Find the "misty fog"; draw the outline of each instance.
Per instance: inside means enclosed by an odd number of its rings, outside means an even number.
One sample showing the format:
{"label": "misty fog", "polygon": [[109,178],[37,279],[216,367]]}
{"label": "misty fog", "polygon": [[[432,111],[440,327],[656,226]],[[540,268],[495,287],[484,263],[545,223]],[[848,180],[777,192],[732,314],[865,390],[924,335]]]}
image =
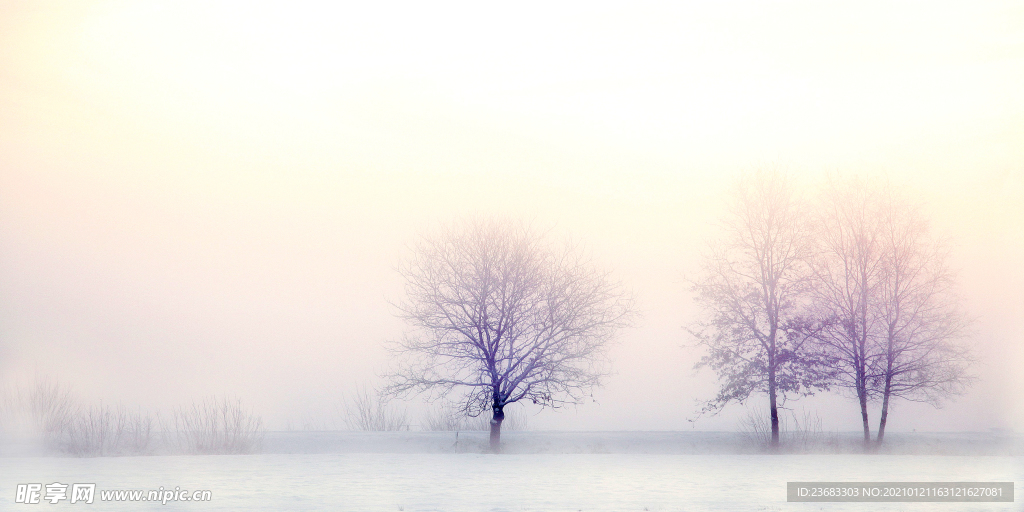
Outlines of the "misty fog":
{"label": "misty fog", "polygon": [[[305,7],[217,4],[12,2],[0,6],[0,383],[10,390],[49,378],[69,387],[81,403],[120,404],[163,412],[213,396],[237,398],[260,414],[269,430],[293,430],[328,422],[360,386],[378,386],[390,359],[383,346],[407,329],[391,304],[402,299],[403,281],[395,270],[422,232],[471,214],[515,217],[581,242],[596,263],[634,292],[641,317],[621,333],[609,354],[615,373],[583,403],[555,411],[522,405],[530,430],[738,430],[748,409],[738,405],[695,421],[696,402],[715,394],[715,373],[692,370],[701,353],[684,327],[699,315],[689,289],[709,240],[717,237],[729,187],[741,174],[767,165],[785,169],[810,193],[831,174],[868,176],[900,187],[922,206],[933,233],[948,240],[964,303],[972,317],[978,380],[965,394],[938,410],[926,404],[896,402],[891,432],[1024,430],[1024,269],[1024,113],[1020,9],[998,4],[962,9],[935,5],[924,17],[910,4],[892,7],[890,18],[878,19],[867,9],[805,4],[612,9],[547,6],[543,14],[495,7]],[[852,400],[831,392],[787,404],[817,414],[828,431],[856,431],[860,417]],[[405,404],[413,424],[432,407],[411,397]]]}

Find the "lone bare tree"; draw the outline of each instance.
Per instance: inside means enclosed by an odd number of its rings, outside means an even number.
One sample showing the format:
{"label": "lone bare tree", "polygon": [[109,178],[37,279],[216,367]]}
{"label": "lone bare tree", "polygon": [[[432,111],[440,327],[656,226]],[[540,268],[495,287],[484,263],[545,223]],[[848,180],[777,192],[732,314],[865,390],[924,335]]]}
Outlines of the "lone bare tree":
{"label": "lone bare tree", "polygon": [[526,225],[504,219],[476,219],[450,225],[435,236],[424,237],[414,248],[414,257],[398,269],[405,280],[406,300],[396,305],[401,315],[414,329],[390,347],[397,359],[397,369],[390,374],[389,392],[400,396],[409,392],[428,392],[441,397],[459,391],[462,411],[473,417],[491,411],[490,446],[494,452],[500,451],[500,435],[505,406],[525,399],[549,408],[578,401],[606,375],[605,350],[619,328],[630,325],[635,314],[631,297],[604,272],[593,268],[577,248],[571,245],[556,250]]}
{"label": "lone bare tree", "polygon": [[942,399],[962,392],[974,379],[967,372],[974,359],[968,347],[963,344],[969,321],[954,290],[955,278],[946,263],[947,249],[943,243],[932,240],[929,236],[928,224],[919,212],[889,188],[879,194],[882,199],[882,268],[877,298],[877,308],[881,361],[875,383],[883,400],[876,443],[882,445],[890,407],[890,399],[894,397],[939,404]]}
{"label": "lone bare tree", "polygon": [[818,326],[801,312],[806,305],[808,272],[805,260],[809,255],[810,243],[805,211],[796,197],[790,180],[778,171],[766,170],[745,177],[736,184],[729,213],[724,223],[725,234],[706,256],[701,277],[691,284],[698,302],[709,316],[688,330],[707,351],[695,368],[709,367],[718,374],[721,384],[718,395],[704,403],[701,413],[716,413],[732,401],[743,403],[754,392],[767,393],[771,425],[771,448],[779,446],[779,407],[789,395],[806,395],[823,386],[824,379],[818,370],[819,366],[805,355],[804,346]]}

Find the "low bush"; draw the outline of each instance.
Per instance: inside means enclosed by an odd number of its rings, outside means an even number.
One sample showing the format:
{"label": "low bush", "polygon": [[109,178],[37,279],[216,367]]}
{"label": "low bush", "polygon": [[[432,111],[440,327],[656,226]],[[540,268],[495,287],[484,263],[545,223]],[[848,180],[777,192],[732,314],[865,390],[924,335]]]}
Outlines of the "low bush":
{"label": "low bush", "polygon": [[409,419],[407,411],[393,406],[376,392],[372,392],[366,387],[358,385],[353,396],[345,401],[345,411],[343,420],[348,430],[377,431],[394,431],[409,430]]}
{"label": "low bush", "polygon": [[101,405],[77,411],[51,442],[58,451],[77,456],[144,455],[151,453],[151,445],[153,430],[153,422],[150,416],[139,411],[132,411],[123,406],[112,407]]}
{"label": "low bush", "polygon": [[261,418],[251,411],[244,408],[240,400],[210,398],[198,403],[193,403],[191,407],[182,407],[175,410],[173,416],[172,444],[180,451],[192,454],[245,454],[259,452],[266,432]]}
{"label": "low bush", "polygon": [[[796,453],[802,453],[825,450],[839,450],[839,438],[837,433],[827,433],[823,431],[820,416],[805,410],[799,418],[792,409],[779,409],[780,449],[787,452]],[[764,449],[770,448],[771,434],[771,421],[768,413],[761,409],[752,409],[740,422],[740,429],[754,446]]]}

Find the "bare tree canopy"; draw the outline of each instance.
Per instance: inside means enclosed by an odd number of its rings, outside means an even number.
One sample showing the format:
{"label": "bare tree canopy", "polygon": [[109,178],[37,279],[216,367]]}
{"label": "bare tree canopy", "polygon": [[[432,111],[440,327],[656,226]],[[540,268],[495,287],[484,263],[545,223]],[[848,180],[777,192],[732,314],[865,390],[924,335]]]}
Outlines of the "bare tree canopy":
{"label": "bare tree canopy", "polygon": [[460,393],[461,408],[472,417],[491,410],[491,448],[497,451],[500,445],[500,429],[505,406],[525,399],[549,408],[580,401],[607,373],[606,349],[619,328],[630,325],[635,314],[631,297],[605,272],[594,268],[577,247],[569,244],[557,250],[526,225],[505,219],[475,219],[450,225],[434,236],[424,237],[414,248],[414,257],[398,270],[405,279],[406,300],[396,306],[413,330],[391,346],[397,360],[397,370],[390,375],[389,393],[426,392],[439,396]]}
{"label": "bare tree canopy", "polygon": [[788,395],[807,395],[823,385],[823,377],[816,372],[819,366],[808,360],[803,349],[810,333],[815,332],[816,324],[803,314],[809,277],[805,261],[809,254],[810,243],[805,210],[796,198],[789,178],[772,169],[746,176],[736,184],[729,213],[724,223],[724,235],[706,256],[701,277],[691,284],[697,300],[707,314],[707,318],[690,329],[700,345],[708,349],[695,368],[709,367],[718,374],[721,384],[718,394],[704,403],[701,413],[716,412],[731,402],[744,402],[753,392],[766,393],[769,401],[773,447],[779,444],[779,423],[778,408]]}
{"label": "bare tree canopy", "polygon": [[877,441],[880,445],[883,441],[892,397],[929,402],[939,406],[944,398],[962,393],[974,379],[968,372],[974,358],[965,342],[970,320],[963,309],[956,288],[955,276],[946,263],[948,251],[946,244],[930,237],[928,224],[919,211],[890,189],[882,191],[882,272],[880,280],[877,311],[880,331],[878,338],[880,359],[873,385],[883,397]]}
{"label": "bare tree canopy", "polygon": [[838,387],[852,390],[860,405],[864,442],[870,442],[870,426],[868,422],[868,404],[874,390],[869,383],[878,354],[872,344],[872,334],[878,328],[874,304],[883,270],[883,223],[875,191],[859,180],[849,180],[844,182],[832,181],[822,194],[816,221],[817,231],[815,235],[817,250],[812,262],[815,277],[814,302],[819,317],[825,319],[826,327],[816,336],[822,358],[835,372]]}
{"label": "bare tree canopy", "polygon": [[792,182],[779,172],[770,169],[743,177],[736,185],[721,237],[706,255],[702,274],[691,286],[707,317],[688,329],[707,351],[695,367],[711,367],[722,382],[717,396],[703,402],[701,413],[717,412],[731,402],[744,402],[754,393],[767,393],[772,429],[771,446],[778,446],[778,406],[790,395],[805,395],[834,387],[854,395],[860,408],[865,447],[871,444],[868,404],[882,401],[877,443],[882,443],[893,397],[940,404],[943,399],[961,393],[974,379],[968,372],[974,358],[965,342],[970,322],[955,291],[955,276],[947,266],[947,245],[930,237],[928,223],[919,210],[891,188],[862,178],[833,179],[823,188],[813,209],[797,199]]}
{"label": "bare tree canopy", "polygon": [[877,442],[882,443],[893,397],[939,404],[942,399],[962,392],[973,378],[967,373],[973,359],[964,341],[969,321],[955,292],[955,277],[946,264],[947,247],[929,236],[928,224],[919,211],[889,187],[856,178],[832,181],[825,192],[818,228],[818,251],[814,259],[816,307],[826,326],[815,338],[821,358],[835,370],[836,386],[852,390],[860,405],[865,445],[870,444],[868,401],[882,400]]}

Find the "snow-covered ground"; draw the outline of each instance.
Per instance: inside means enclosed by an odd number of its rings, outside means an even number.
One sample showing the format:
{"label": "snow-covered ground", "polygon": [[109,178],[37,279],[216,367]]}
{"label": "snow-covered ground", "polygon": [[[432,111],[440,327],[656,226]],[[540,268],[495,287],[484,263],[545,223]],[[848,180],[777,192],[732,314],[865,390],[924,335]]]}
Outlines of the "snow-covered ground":
{"label": "snow-covered ground", "polygon": [[[70,506],[87,510],[235,510],[450,511],[623,511],[793,510],[903,511],[1021,510],[1021,485],[1024,481],[1024,458],[1020,455],[879,455],[833,454],[772,455],[733,453],[697,453],[695,447],[651,453],[646,448],[667,447],[680,433],[518,433],[507,436],[509,454],[466,453],[483,441],[483,433],[460,433],[460,448],[446,442],[454,433],[283,433],[269,435],[264,454],[253,455],[78,458],[0,456],[0,510],[66,509]],[[786,481],[1015,481],[1016,503],[786,503]],[[14,503],[17,483],[96,483],[97,492],[107,489],[177,488],[212,491],[210,502],[126,503],[97,502],[90,505],[69,503],[28,505]],[[690,433],[693,441],[705,436],[711,447],[731,435]],[[576,449],[572,447],[595,447],[602,438],[604,450]],[[318,446],[328,453],[309,453]]]}

